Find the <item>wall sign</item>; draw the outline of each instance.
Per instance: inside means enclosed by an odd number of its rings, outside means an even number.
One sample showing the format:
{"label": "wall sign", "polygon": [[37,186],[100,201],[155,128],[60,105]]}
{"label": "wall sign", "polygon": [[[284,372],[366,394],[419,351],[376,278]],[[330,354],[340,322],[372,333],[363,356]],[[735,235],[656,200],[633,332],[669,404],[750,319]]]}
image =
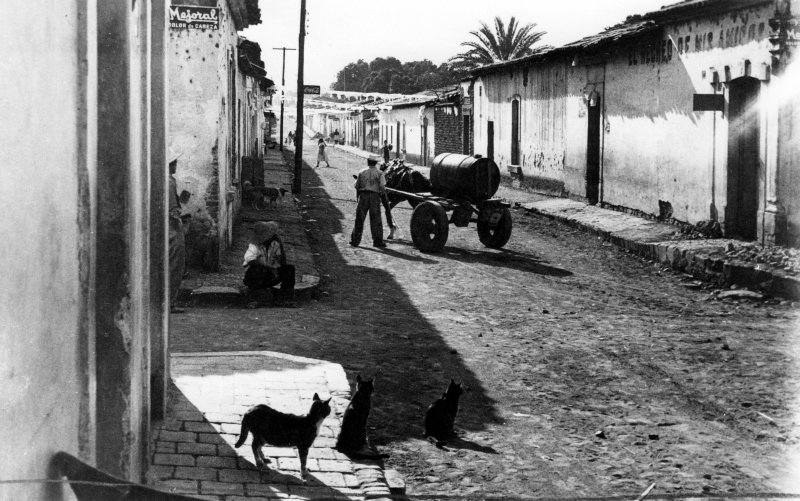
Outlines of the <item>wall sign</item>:
{"label": "wall sign", "polygon": [[169,20],[171,29],[219,29],[219,19],[220,9],[217,7],[206,7],[182,5],[174,5],[169,8]]}
{"label": "wall sign", "polygon": [[724,96],[721,94],[693,94],[693,111],[724,111]]}
{"label": "wall sign", "polygon": [[321,92],[321,87],[318,85],[304,85],[303,92],[305,94],[314,94],[319,95]]}

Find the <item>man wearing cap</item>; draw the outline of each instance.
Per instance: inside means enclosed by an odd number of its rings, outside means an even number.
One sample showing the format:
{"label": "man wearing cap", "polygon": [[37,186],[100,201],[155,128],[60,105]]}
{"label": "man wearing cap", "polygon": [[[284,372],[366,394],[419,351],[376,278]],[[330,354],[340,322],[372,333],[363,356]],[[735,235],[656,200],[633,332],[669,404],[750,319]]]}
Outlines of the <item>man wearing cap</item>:
{"label": "man wearing cap", "polygon": [[168,203],[169,215],[168,231],[169,245],[169,288],[170,308],[172,313],[181,313],[184,311],[174,306],[178,294],[182,278],[185,271],[185,246],[183,228],[181,217],[181,204],[178,196],[175,176],[179,155],[170,149],[168,158],[169,174],[169,199]]}
{"label": "man wearing cap", "polygon": [[244,284],[248,287],[247,308],[253,309],[259,306],[259,299],[267,295],[267,290],[276,285],[281,284],[281,297],[276,299],[275,304],[294,307],[295,266],[287,264],[286,257],[282,241],[278,234],[279,224],[274,221],[259,221],[254,226],[252,237],[244,257],[243,267],[245,268]]}
{"label": "man wearing cap", "polygon": [[368,167],[360,171],[355,182],[355,186],[357,193],[357,208],[355,224],[351,234],[350,246],[359,246],[362,237],[364,221],[368,212],[370,217],[370,227],[374,247],[386,247],[383,238],[383,232],[380,209],[381,194],[385,192],[386,182],[383,172],[376,167],[380,159],[372,154],[367,161]]}

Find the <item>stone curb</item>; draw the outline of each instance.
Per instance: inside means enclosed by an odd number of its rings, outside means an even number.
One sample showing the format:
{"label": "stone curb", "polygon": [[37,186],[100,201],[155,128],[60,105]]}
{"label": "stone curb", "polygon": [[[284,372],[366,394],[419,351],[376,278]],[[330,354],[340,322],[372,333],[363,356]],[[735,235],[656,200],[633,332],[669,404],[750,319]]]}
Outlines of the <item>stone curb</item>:
{"label": "stone curb", "polygon": [[[524,210],[560,221],[568,225],[599,236],[608,241],[639,256],[656,261],[679,271],[690,274],[696,278],[722,287],[733,285],[761,291],[769,295],[785,297],[789,299],[800,299],[800,279],[759,267],[750,263],[740,262],[711,256],[716,252],[724,252],[726,244],[735,240],[723,239],[665,241],[661,240],[649,241],[635,240],[624,235],[624,230],[618,231],[609,230],[582,220],[577,215],[579,211],[573,210],[561,212],[540,208],[534,203],[520,205]],[[659,231],[654,230],[653,234],[663,238]]]}
{"label": "stone curb", "polygon": [[[245,295],[242,289],[232,287],[218,286],[201,286],[194,289],[190,289],[183,295],[190,304],[195,307],[238,306],[244,306]],[[318,297],[320,278],[315,275],[310,275],[304,274],[297,277],[295,288],[295,299],[300,300],[306,300]],[[272,290],[277,292],[280,289],[274,287]]]}

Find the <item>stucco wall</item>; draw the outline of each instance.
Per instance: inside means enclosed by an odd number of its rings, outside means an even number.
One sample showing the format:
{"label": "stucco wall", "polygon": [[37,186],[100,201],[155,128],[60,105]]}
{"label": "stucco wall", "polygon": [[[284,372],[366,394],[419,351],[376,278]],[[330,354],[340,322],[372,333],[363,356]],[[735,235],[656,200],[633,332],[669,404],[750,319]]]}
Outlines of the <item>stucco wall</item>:
{"label": "stucco wall", "polygon": [[[231,138],[232,113],[239,108],[239,101],[246,102],[245,80],[236,67],[236,55],[238,36],[226,2],[220,2],[220,29],[171,29],[169,33],[168,57],[169,73],[169,147],[180,155],[176,176],[178,193],[187,192],[189,199],[184,204],[183,213],[192,215],[187,232],[187,259],[191,263],[213,268],[218,266],[219,247],[230,242],[235,196],[227,195],[232,188],[231,162],[235,152],[237,158],[241,157],[243,144],[233,144]],[[236,70],[236,102],[231,102],[229,66],[231,56]],[[237,132],[242,131],[247,117],[240,113],[237,122]],[[235,168],[238,173],[238,162]]]}
{"label": "stucco wall", "polygon": [[494,128],[494,160],[500,168],[503,175],[508,175],[508,166],[512,164],[512,108],[514,100],[519,102],[519,160],[513,164],[520,167],[524,184],[556,192],[563,190],[566,146],[567,82],[564,62],[552,64],[542,64],[523,68],[505,69],[478,79],[475,88],[475,153],[488,154],[487,122],[492,121]]}
{"label": "stucco wall", "polygon": [[[629,65],[629,54],[620,53],[609,59],[606,69],[603,176],[603,200],[614,205],[622,205],[658,215],[658,200],[671,202],[674,217],[682,221],[695,222],[713,217],[712,203],[721,220],[725,219],[725,206],[728,130],[726,113],[706,111],[693,112],[693,93],[704,94],[713,93],[713,71],[717,71],[720,80],[725,80],[727,72],[731,79],[745,75],[744,62],[749,60],[752,77],[763,78],[764,68],[769,62],[768,20],[771,15],[771,6],[758,9],[746,9],[735,15],[729,14],[667,26],[662,40],[672,45],[672,58],[643,62],[641,48],[637,48],[637,65]],[[759,175],[762,185],[767,172],[763,170],[766,154],[762,145],[762,170]],[[762,128],[762,143],[768,140],[766,128]]]}
{"label": "stucco wall", "polygon": [[[89,334],[81,324],[86,298],[81,289],[81,261],[86,241],[82,240],[79,209],[89,200],[80,200],[79,173],[87,168],[85,150],[79,136],[86,128],[84,119],[86,83],[77,64],[81,37],[87,34],[79,19],[86,14],[73,2],[13,0],[10,5],[4,5],[7,24],[3,38],[3,56],[0,60],[0,107],[4,111],[0,154],[0,194],[5,212],[0,225],[6,238],[0,239],[0,266],[3,270],[0,291],[0,403],[1,440],[6,454],[0,465],[0,479],[48,478],[50,455],[62,449],[78,455],[82,418],[86,419],[80,360]],[[38,485],[0,485],[0,499],[60,499],[61,488]],[[58,117],[58,133],[53,133],[53,118]]]}

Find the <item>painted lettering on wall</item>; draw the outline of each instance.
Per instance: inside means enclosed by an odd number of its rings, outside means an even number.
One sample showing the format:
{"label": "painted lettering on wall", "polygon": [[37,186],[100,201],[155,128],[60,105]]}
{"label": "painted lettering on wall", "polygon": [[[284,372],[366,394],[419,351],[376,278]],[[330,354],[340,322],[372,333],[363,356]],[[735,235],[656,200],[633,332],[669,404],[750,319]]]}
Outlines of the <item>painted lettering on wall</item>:
{"label": "painted lettering on wall", "polygon": [[170,29],[219,29],[219,7],[207,7],[180,5],[176,5],[169,8],[169,17]]}

